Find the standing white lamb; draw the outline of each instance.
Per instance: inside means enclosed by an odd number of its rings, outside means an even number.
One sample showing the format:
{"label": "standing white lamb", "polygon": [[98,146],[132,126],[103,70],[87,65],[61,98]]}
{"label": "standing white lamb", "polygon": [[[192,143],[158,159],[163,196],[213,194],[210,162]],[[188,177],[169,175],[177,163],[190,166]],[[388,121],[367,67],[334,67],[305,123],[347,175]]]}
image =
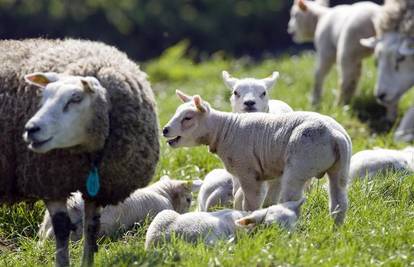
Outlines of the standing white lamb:
{"label": "standing white lamb", "polygon": [[289,202],[276,205],[250,213],[245,211],[231,210],[228,209],[215,212],[193,212],[182,214],[181,215],[172,210],[165,210],[161,212],[154,218],[147,231],[146,235],[145,248],[148,249],[154,246],[158,246],[163,243],[171,241],[171,237],[175,235],[190,243],[194,243],[201,241],[208,245],[213,245],[220,240],[228,240],[235,237],[236,231],[239,226],[243,228],[263,224],[265,225],[278,224],[285,229],[292,230],[296,223],[299,215],[299,211],[304,199],[297,201]]}
{"label": "standing white lamb", "polygon": [[[361,39],[361,44],[375,50],[375,54],[377,61],[377,79],[375,87],[375,95],[378,101],[387,108],[388,117],[394,120],[397,114],[399,101],[402,95],[414,85],[414,3],[412,0],[386,0],[384,5],[376,21],[377,31],[377,36],[371,38]],[[411,141],[408,136],[401,139]],[[400,125],[399,129],[404,127]],[[396,139],[400,137],[395,135]]]}
{"label": "standing white lamb", "polygon": [[352,180],[356,178],[371,178],[376,175],[380,173],[384,173],[391,170],[398,171],[404,171],[408,173],[414,172],[414,147],[408,147],[402,150],[381,149],[377,149],[367,150],[361,151],[352,156],[351,160],[350,173],[350,179]]}
{"label": "standing white lamb", "polygon": [[[125,231],[129,229],[136,223],[142,223],[146,219],[153,219],[160,211],[168,209],[174,210],[179,213],[183,213],[188,211],[190,207],[192,198],[191,192],[199,189],[199,182],[183,181],[170,179],[168,176],[164,176],[157,182],[144,188],[136,190],[124,201],[117,205],[110,205],[103,208],[101,215],[100,228],[98,236],[110,236],[120,231]],[[81,239],[82,235],[84,204],[81,193],[77,192],[67,200],[67,207],[69,216],[75,227],[70,238],[74,241]],[[41,242],[49,238],[53,238],[54,234],[50,214],[46,211],[43,221],[40,226],[38,235]]]}
{"label": "standing white lamb", "polygon": [[370,2],[361,2],[350,5],[341,5],[329,8],[324,1],[295,0],[291,10],[291,18],[288,25],[288,32],[292,35],[294,42],[299,43],[309,42],[313,41],[316,49],[316,59],[315,82],[311,101],[313,105],[319,104],[322,92],[323,84],[325,78],[332,66],[336,60],[340,74],[340,91],[338,102],[345,104],[349,103],[355,91],[360,77],[363,58],[372,54],[373,50],[362,46],[359,41],[362,38],[367,38],[375,35],[375,29],[373,21],[380,8],[377,4]]}
{"label": "standing white lamb", "polygon": [[347,188],[349,167],[352,150],[351,140],[343,127],[330,117],[311,112],[293,112],[282,114],[277,116],[265,113],[245,113],[241,114],[216,111],[199,96],[190,97],[177,90],[177,95],[184,103],[178,107],[175,114],[163,129],[163,135],[168,139],[168,143],[172,148],[205,145],[209,146],[210,152],[217,153],[228,171],[238,179],[243,192],[243,210],[256,210],[260,205],[260,192],[263,181],[275,179],[279,182],[280,202],[296,201],[302,198],[305,183],[313,177],[321,177],[327,172],[329,179],[330,205],[331,213],[337,223],[343,222],[348,205],[347,196]]}

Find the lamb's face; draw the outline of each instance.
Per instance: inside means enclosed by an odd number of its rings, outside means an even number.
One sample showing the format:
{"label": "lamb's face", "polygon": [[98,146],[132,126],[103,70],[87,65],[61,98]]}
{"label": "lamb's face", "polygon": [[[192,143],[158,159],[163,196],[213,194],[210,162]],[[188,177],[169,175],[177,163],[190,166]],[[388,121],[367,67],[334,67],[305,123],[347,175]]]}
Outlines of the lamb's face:
{"label": "lamb's face", "polygon": [[181,181],[176,186],[175,194],[173,197],[173,204],[174,210],[181,214],[189,211],[191,204],[192,199],[191,182],[187,182]]}
{"label": "lamb's face", "polygon": [[381,39],[376,40],[372,38],[363,40],[361,41],[363,45],[373,48],[375,48],[375,55],[377,62],[377,80],[375,88],[375,95],[379,103],[380,103],[386,106],[396,106],[403,94],[414,85],[414,77],[413,73],[414,65],[414,40],[404,37],[398,33],[390,33],[385,34]]}
{"label": "lamb's face", "polygon": [[290,19],[288,23],[288,33],[293,36],[291,37],[295,43],[299,43],[312,42],[314,38],[316,23],[317,18],[306,6],[307,1],[295,1],[295,2],[291,9],[290,15]]}
{"label": "lamb's face", "polygon": [[26,80],[31,83],[43,88],[42,98],[39,110],[25,125],[24,139],[28,144],[28,148],[39,153],[44,153],[53,149],[73,147],[88,143],[88,127],[91,123],[94,113],[92,109],[92,104],[99,92],[98,91],[103,89],[95,78],[89,77],[67,76],[60,75],[53,73],[43,74],[38,73],[26,75]]}
{"label": "lamb's face", "polygon": [[230,100],[233,112],[239,113],[254,112],[268,112],[269,108],[268,104],[269,100],[268,96],[268,92],[273,86],[275,84],[279,74],[278,72],[274,72],[270,77],[263,79],[246,78],[242,79],[238,79],[233,77],[227,72],[223,70],[223,79],[228,88],[232,91],[232,96],[231,94]]}
{"label": "lamb's face", "polygon": [[200,96],[189,97],[178,91],[177,94],[185,103],[178,107],[175,114],[166,125],[163,129],[163,136],[168,139],[167,143],[173,148],[182,147],[190,147],[200,145],[200,141],[205,135],[204,122],[209,112],[209,108],[208,104],[202,103]]}

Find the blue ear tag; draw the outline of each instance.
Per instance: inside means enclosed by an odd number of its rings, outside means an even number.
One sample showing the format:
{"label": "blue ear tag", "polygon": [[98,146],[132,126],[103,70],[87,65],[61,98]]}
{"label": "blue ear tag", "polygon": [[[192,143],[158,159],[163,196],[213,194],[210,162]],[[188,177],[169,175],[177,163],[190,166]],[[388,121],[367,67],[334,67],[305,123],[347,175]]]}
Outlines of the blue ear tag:
{"label": "blue ear tag", "polygon": [[100,188],[100,184],[98,170],[95,166],[89,173],[86,183],[86,186],[88,194],[92,197],[95,197],[98,193]]}

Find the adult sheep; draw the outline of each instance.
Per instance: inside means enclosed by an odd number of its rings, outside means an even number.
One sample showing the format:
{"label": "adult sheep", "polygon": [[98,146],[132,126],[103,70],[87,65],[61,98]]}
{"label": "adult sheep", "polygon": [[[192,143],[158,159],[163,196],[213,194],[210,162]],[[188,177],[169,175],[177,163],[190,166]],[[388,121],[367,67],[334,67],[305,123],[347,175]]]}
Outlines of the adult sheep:
{"label": "adult sheep", "polygon": [[168,143],[172,148],[208,145],[210,152],[216,153],[223,162],[227,171],[234,175],[240,183],[243,194],[243,210],[257,210],[260,205],[260,194],[262,183],[267,180],[276,179],[279,185],[276,198],[281,202],[296,201],[302,198],[305,183],[313,177],[322,177],[326,172],[329,178],[330,210],[337,224],[343,223],[348,205],[347,194],[348,174],[352,148],[351,140],[343,127],[332,118],[313,112],[291,112],[278,115],[262,113],[248,113],[238,114],[218,111],[214,109],[198,95],[190,97],[177,90],[177,95],[184,103],[177,108],[176,112],[163,129],[163,135],[168,139]]}
{"label": "adult sheep", "polygon": [[301,43],[313,41],[316,49],[316,67],[314,76],[315,80],[311,102],[315,105],[319,104],[322,93],[323,83],[326,76],[336,61],[340,75],[340,92],[338,95],[338,102],[345,104],[349,103],[356,89],[360,77],[363,59],[372,54],[373,50],[365,47],[359,43],[359,39],[375,36],[375,29],[373,20],[380,9],[379,5],[371,2],[359,2],[352,5],[340,5],[333,7],[328,7],[326,1],[295,0],[291,10],[291,17],[288,26],[288,32],[292,35],[294,42]]}
{"label": "adult sheep", "polygon": [[414,2],[410,0],[387,0],[384,5],[376,21],[377,35],[378,36],[360,40],[362,44],[370,48],[374,48],[377,61],[377,79],[375,87],[375,94],[377,101],[387,108],[388,118],[395,119],[398,109],[398,102],[402,95],[414,85]]}
{"label": "adult sheep", "polygon": [[93,255],[97,251],[96,236],[99,230],[100,207],[122,201],[134,190],[147,185],[154,173],[159,154],[158,127],[154,97],[145,73],[124,54],[112,47],[100,43],[80,40],[55,40],[32,39],[21,41],[0,41],[0,128],[2,132],[0,159],[0,193],[2,202],[12,203],[26,201],[44,200],[51,216],[56,239],[56,266],[69,266],[68,240],[72,224],[67,212],[66,201],[71,192],[79,190],[85,198],[84,250],[82,260],[83,265],[93,265]]}

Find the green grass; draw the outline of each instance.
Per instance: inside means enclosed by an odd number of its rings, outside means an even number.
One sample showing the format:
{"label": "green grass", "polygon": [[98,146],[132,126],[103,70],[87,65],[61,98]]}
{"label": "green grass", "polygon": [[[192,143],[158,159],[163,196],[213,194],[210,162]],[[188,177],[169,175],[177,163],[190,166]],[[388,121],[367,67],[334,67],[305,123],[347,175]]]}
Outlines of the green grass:
{"label": "green grass", "polygon": [[[207,247],[201,244],[191,245],[178,240],[156,250],[145,252],[143,248],[146,226],[138,227],[117,239],[104,239],[100,241],[100,249],[96,257],[97,266],[154,266],[158,265],[179,266],[273,266],[277,265],[312,266],[379,266],[414,266],[414,176],[407,176],[400,173],[389,173],[369,181],[357,181],[349,189],[350,206],[345,224],[336,229],[328,213],[327,195],[320,181],[307,196],[307,200],[302,209],[302,215],[296,231],[291,233],[283,231],[277,227],[260,228],[250,233],[240,231],[236,243],[223,242],[213,247]],[[313,54],[306,52],[298,56],[284,56],[277,58],[268,58],[258,62],[245,58],[235,60],[226,58],[219,54],[197,64],[184,57],[185,43],[168,50],[161,58],[146,63],[143,67],[149,74],[158,102],[160,124],[164,126],[180,103],[173,93],[178,88],[190,94],[199,94],[219,110],[230,110],[228,100],[230,93],[221,80],[221,70],[226,69],[237,77],[250,76],[265,77],[275,70],[281,73],[280,79],[271,93],[271,97],[283,100],[297,110],[311,110],[308,99],[313,80],[312,76],[314,60]],[[376,146],[398,148],[406,145],[392,141],[392,131],[377,131],[385,128],[380,118],[384,110],[372,101],[372,91],[376,75],[372,60],[367,60],[359,88],[351,106],[338,107],[334,100],[337,93],[337,71],[332,71],[325,84],[323,99],[319,112],[332,116],[342,124],[352,137],[354,152]],[[47,242],[44,247],[37,246],[36,231],[44,210],[43,203],[37,203],[34,207],[21,204],[12,208],[5,206],[0,209],[0,266],[52,266],[54,258],[54,242]],[[164,174],[179,179],[189,179],[202,178],[209,170],[221,166],[219,159],[204,147],[172,150],[162,141],[161,157],[154,180]],[[79,266],[82,248],[82,242],[71,244],[71,262]],[[410,106],[414,93],[410,92],[403,99],[400,105],[400,114]]]}

